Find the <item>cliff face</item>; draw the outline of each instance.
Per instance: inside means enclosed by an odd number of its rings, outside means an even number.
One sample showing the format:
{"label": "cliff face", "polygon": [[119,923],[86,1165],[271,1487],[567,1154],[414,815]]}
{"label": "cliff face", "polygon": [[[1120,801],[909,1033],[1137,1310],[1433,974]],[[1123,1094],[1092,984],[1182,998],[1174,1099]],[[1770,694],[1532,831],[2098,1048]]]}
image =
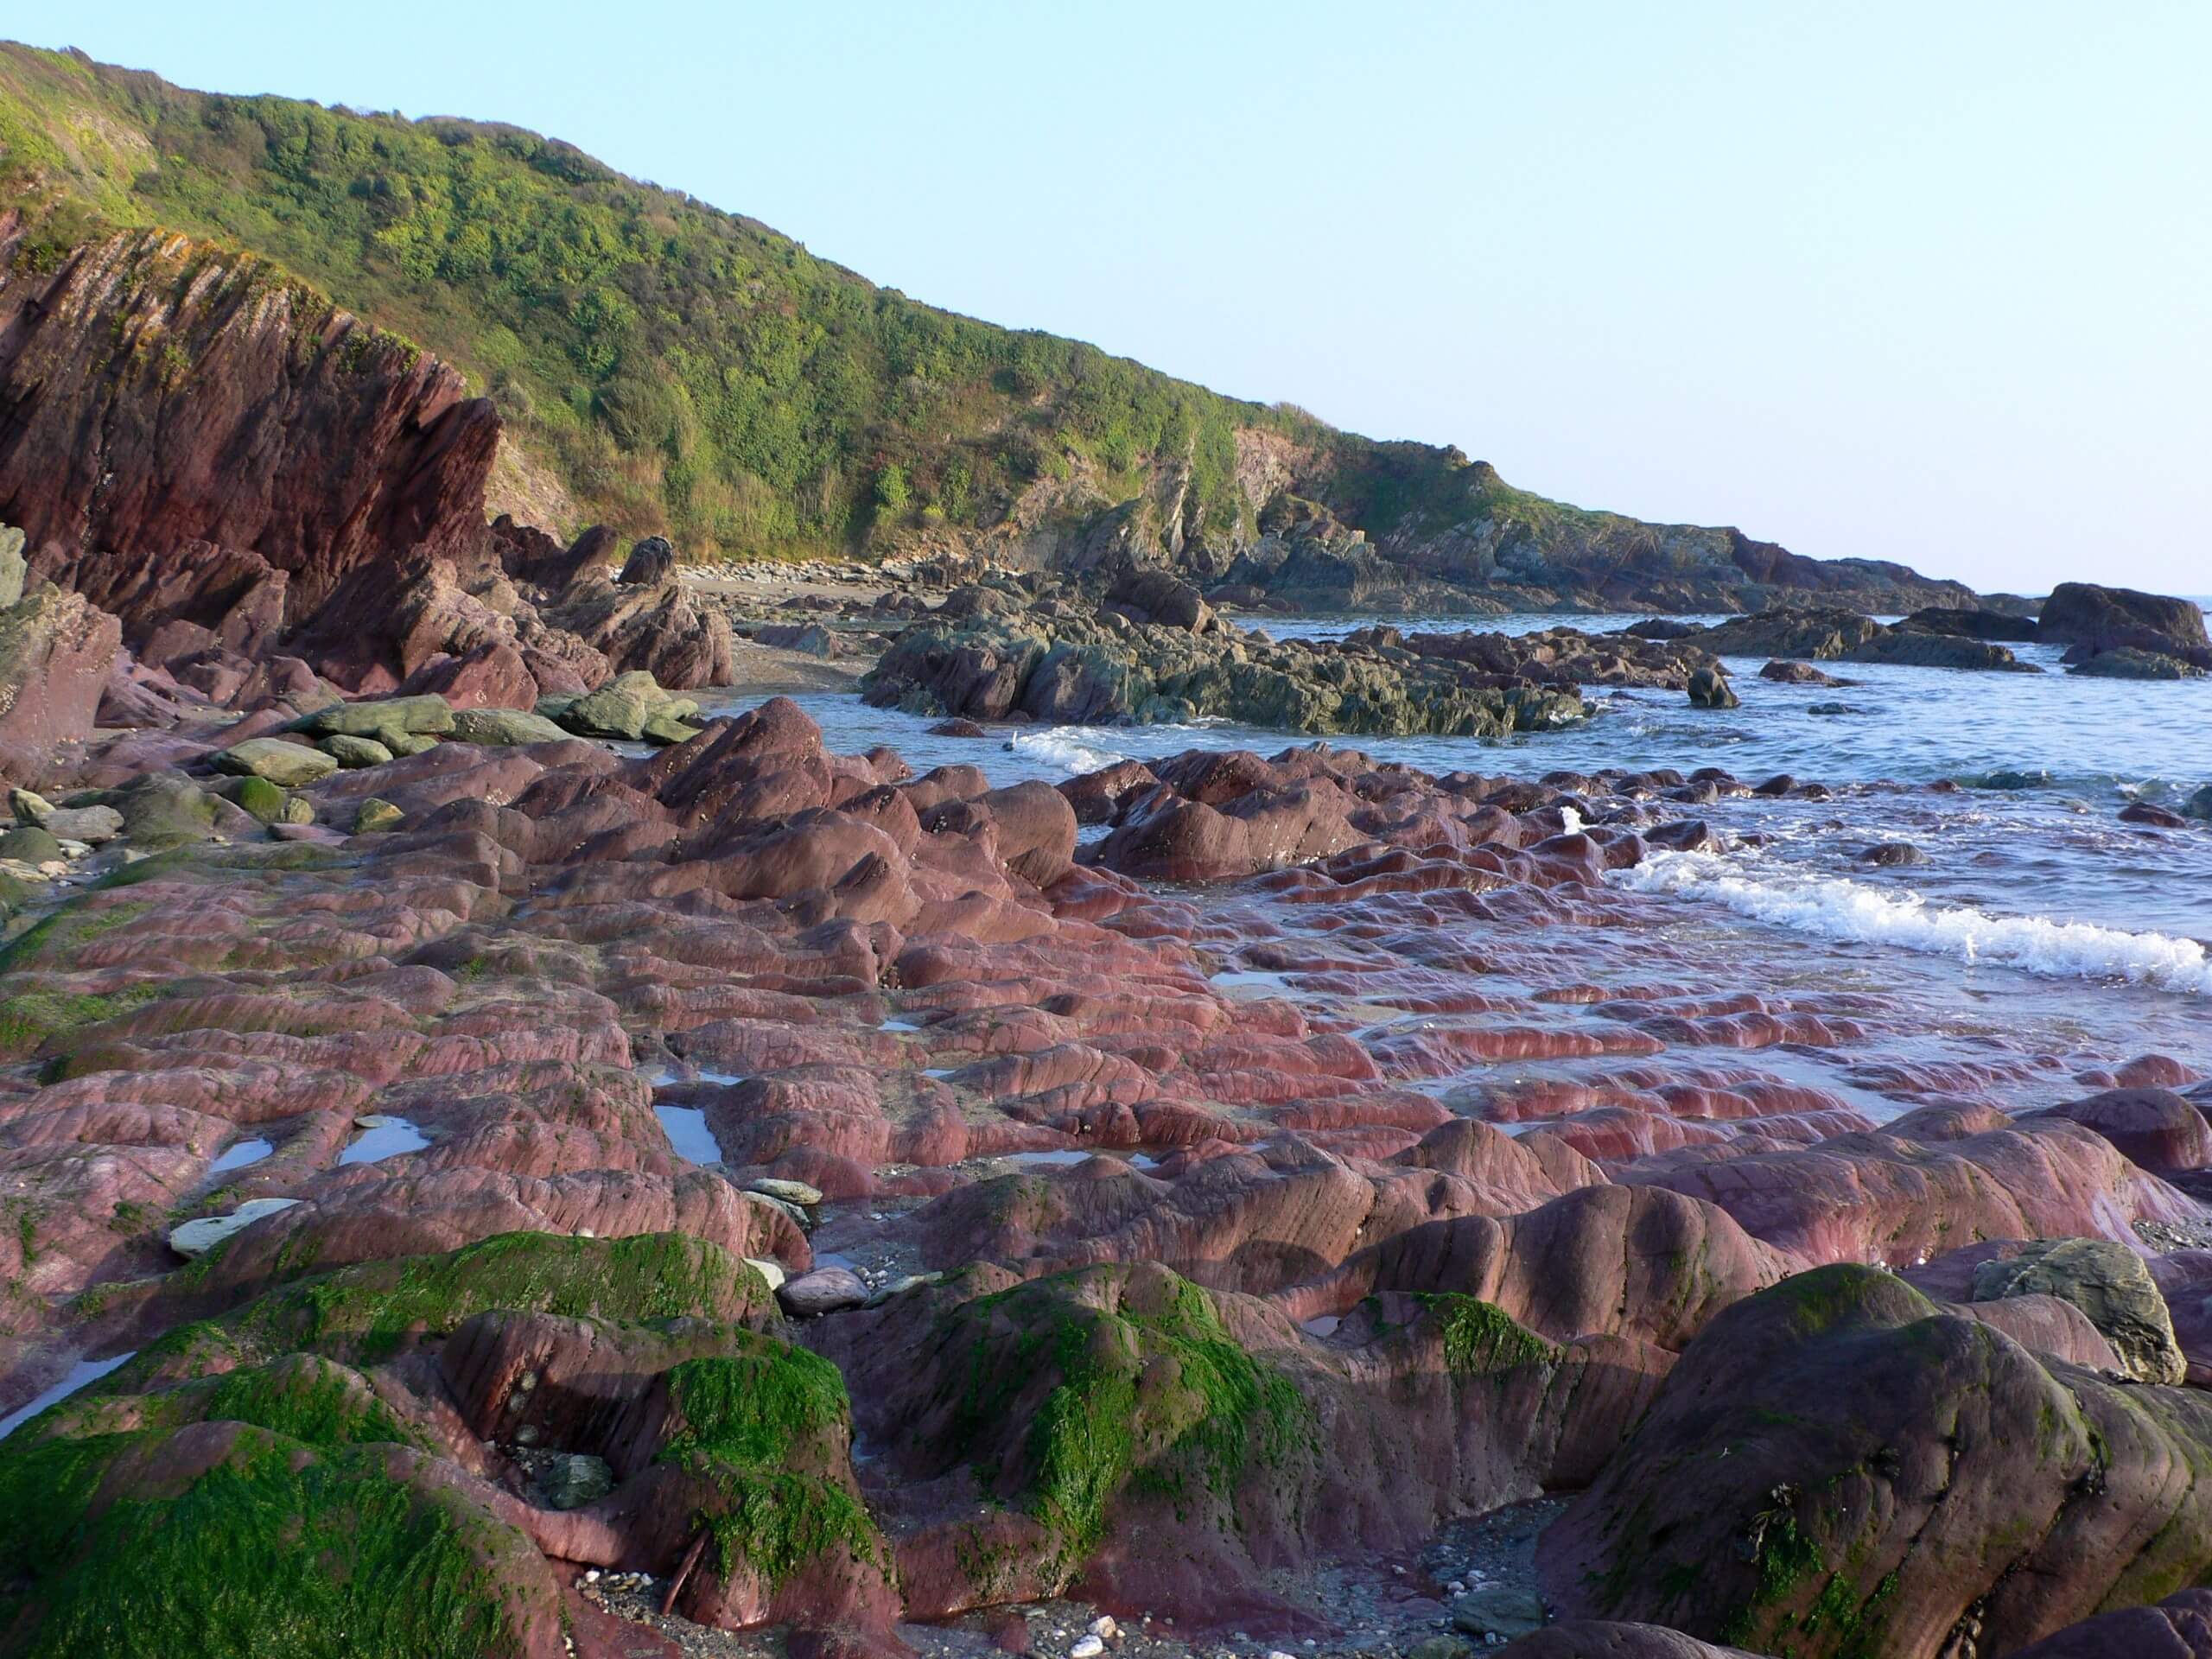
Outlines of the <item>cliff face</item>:
{"label": "cliff face", "polygon": [[31,569],[105,613],[140,661],[220,702],[258,694],[257,664],[290,656],[349,692],[435,690],[461,703],[528,704],[546,691],[581,693],[623,669],[648,666],[670,683],[694,685],[728,678],[730,644],[724,620],[700,615],[671,579],[620,589],[588,568],[611,550],[602,531],[569,549],[485,520],[486,489],[502,435],[499,414],[449,365],[356,319],[264,262],[167,232],[113,232],[45,257],[25,249],[20,215],[0,216],[0,519],[24,533]]}
{"label": "cliff face", "polygon": [[119,615],[134,643],[176,617],[213,629],[245,606],[262,632],[280,630],[310,615],[351,569],[402,549],[467,563],[482,558],[484,492],[499,439],[499,420],[487,401],[469,398],[455,370],[336,309],[259,261],[157,231],[119,232],[79,248],[51,275],[14,259],[22,227],[13,212],[0,219],[0,519],[25,530],[33,569]]}

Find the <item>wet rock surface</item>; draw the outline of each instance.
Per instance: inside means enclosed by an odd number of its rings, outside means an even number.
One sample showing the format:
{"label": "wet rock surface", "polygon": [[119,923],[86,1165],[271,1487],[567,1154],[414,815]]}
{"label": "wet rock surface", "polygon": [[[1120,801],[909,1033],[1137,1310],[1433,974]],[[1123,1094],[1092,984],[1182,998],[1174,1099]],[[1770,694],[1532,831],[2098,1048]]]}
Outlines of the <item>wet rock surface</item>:
{"label": "wet rock surface", "polygon": [[[833,752],[785,700],[650,743],[658,683],[606,680],[649,741],[613,750],[559,698],[518,719],[417,692],[178,728],[149,771],[118,736],[86,753],[108,782],[11,798],[19,819],[108,811],[118,832],[30,898],[0,961],[0,1255],[13,1278],[0,1405],[86,1380],[0,1444],[0,1477],[43,1494],[22,1564],[60,1632],[153,1536],[74,1532],[73,1470],[142,1500],[149,1528],[245,1484],[264,1502],[329,1541],[353,1514],[403,1521],[482,1652],[624,1652],[768,1653],[787,1640],[853,1651],[1188,1654],[1452,1654],[1515,1637],[1537,1652],[1724,1652],[1846,1602],[1918,1653],[1970,1611],[2013,1642],[2043,1639],[2160,1573],[2202,1571],[2195,1499],[2160,1483],[2212,1433],[2183,1377],[2212,1374],[2212,1227],[2193,1192],[2212,1157],[2188,1063],[2122,1052],[2065,1058],[1971,1044],[1950,1060],[1896,1058],[1915,1012],[1865,990],[1745,976],[1670,944],[1654,901],[1607,880],[1663,849],[1719,845],[1713,808],[1817,802],[1817,785],[1699,772],[1432,776],[1334,747],[1179,754],[1050,787]],[[1957,1592],[1925,1582],[1898,1541],[1920,1502],[1833,1517],[1808,1493],[1887,1493],[1955,1455],[1972,1501],[1942,1513]],[[2007,1422],[2050,1419],[2044,1461],[1939,1436],[1982,1379]],[[2050,1522],[2042,1601],[2012,1593],[1990,1539]],[[295,782],[222,772],[252,742],[332,763]],[[391,1641],[420,1645],[413,1595],[385,1609]],[[343,737],[387,750],[343,769],[319,746]],[[2143,1338],[2152,1304],[2173,1308],[2165,1347]],[[338,1584],[328,1618],[369,1618]]]}

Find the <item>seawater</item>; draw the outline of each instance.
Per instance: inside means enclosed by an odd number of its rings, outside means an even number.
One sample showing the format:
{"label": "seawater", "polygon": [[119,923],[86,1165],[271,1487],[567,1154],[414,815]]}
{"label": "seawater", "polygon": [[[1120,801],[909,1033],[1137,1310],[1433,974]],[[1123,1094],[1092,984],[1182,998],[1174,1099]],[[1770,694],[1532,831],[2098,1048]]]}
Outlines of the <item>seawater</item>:
{"label": "seawater", "polygon": [[[1728,712],[1694,709],[1679,691],[1592,688],[1598,715],[1580,727],[1502,740],[1345,737],[1328,741],[1423,769],[1538,778],[1551,772],[1719,766],[1751,783],[1783,772],[1838,791],[1830,801],[1731,800],[1679,809],[1736,839],[1722,855],[1658,855],[1618,882],[1672,910],[1677,925],[1718,953],[1758,944],[1770,976],[1813,982],[1837,975],[1952,1006],[2027,996],[2054,1031],[2088,1018],[2121,1042],[2128,1025],[2212,1068],[2212,827],[2163,832],[2120,823],[2117,813],[2133,799],[2176,805],[2212,779],[2212,680],[2135,683],[2067,676],[2056,646],[2014,646],[2037,674],[1823,663],[1847,688],[1802,687],[1760,680],[1761,658],[1726,659],[1743,707]],[[1147,727],[999,727],[985,740],[931,737],[929,720],[864,706],[855,696],[814,692],[795,696],[839,751],[891,745],[915,768],[973,764],[998,785],[1033,777],[1056,781],[1125,759],[1152,760],[1195,747],[1275,753],[1310,739],[1221,723]],[[1257,624],[1279,638],[1328,637],[1378,620],[1403,629],[1530,631],[1560,624],[1596,633],[1627,625],[1632,617],[1527,616],[1500,619],[1268,619]],[[1873,843],[1910,841],[1925,861],[1893,868],[1871,868],[1858,856]],[[2095,1004],[2069,1001],[2066,986],[2098,994]]]}

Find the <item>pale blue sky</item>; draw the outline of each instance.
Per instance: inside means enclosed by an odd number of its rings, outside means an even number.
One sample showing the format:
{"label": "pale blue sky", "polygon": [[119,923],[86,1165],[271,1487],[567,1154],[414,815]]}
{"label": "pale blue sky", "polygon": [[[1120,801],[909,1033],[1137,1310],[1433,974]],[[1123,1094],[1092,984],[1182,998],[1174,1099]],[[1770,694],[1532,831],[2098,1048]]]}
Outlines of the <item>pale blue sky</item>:
{"label": "pale blue sky", "polygon": [[296,4],[112,1],[74,16],[0,0],[0,32],[145,68],[188,86],[512,121],[571,140],[620,168],[762,219],[874,279],[957,311],[1076,335],[1236,395],[1294,401],[1362,432],[1457,443],[1531,489],[1649,518],[1733,524],[1811,555],[1889,556],[1985,587],[2038,590],[2069,575],[2212,593],[2212,8],[2202,4],[1513,5],[1088,4],[811,5],[385,3],[330,15]]}

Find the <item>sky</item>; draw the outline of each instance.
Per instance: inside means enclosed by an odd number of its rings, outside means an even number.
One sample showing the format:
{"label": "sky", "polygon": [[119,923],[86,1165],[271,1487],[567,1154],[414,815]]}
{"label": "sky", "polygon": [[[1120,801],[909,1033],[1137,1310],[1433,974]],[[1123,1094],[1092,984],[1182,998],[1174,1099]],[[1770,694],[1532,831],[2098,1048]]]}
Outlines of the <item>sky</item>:
{"label": "sky", "polygon": [[1352,430],[1457,445],[1539,493],[1660,520],[1732,524],[1811,556],[1892,558],[1985,588],[2037,592],[2069,577],[2212,594],[2212,5],[2000,3],[1302,4],[1296,0],[1035,4],[385,3],[318,18],[297,4],[107,2],[75,14],[0,0],[0,34],[154,71],[188,86],[512,122],[571,141],[622,170],[759,219],[873,279],[957,312],[1076,336],[1239,397],[1293,402]]}

